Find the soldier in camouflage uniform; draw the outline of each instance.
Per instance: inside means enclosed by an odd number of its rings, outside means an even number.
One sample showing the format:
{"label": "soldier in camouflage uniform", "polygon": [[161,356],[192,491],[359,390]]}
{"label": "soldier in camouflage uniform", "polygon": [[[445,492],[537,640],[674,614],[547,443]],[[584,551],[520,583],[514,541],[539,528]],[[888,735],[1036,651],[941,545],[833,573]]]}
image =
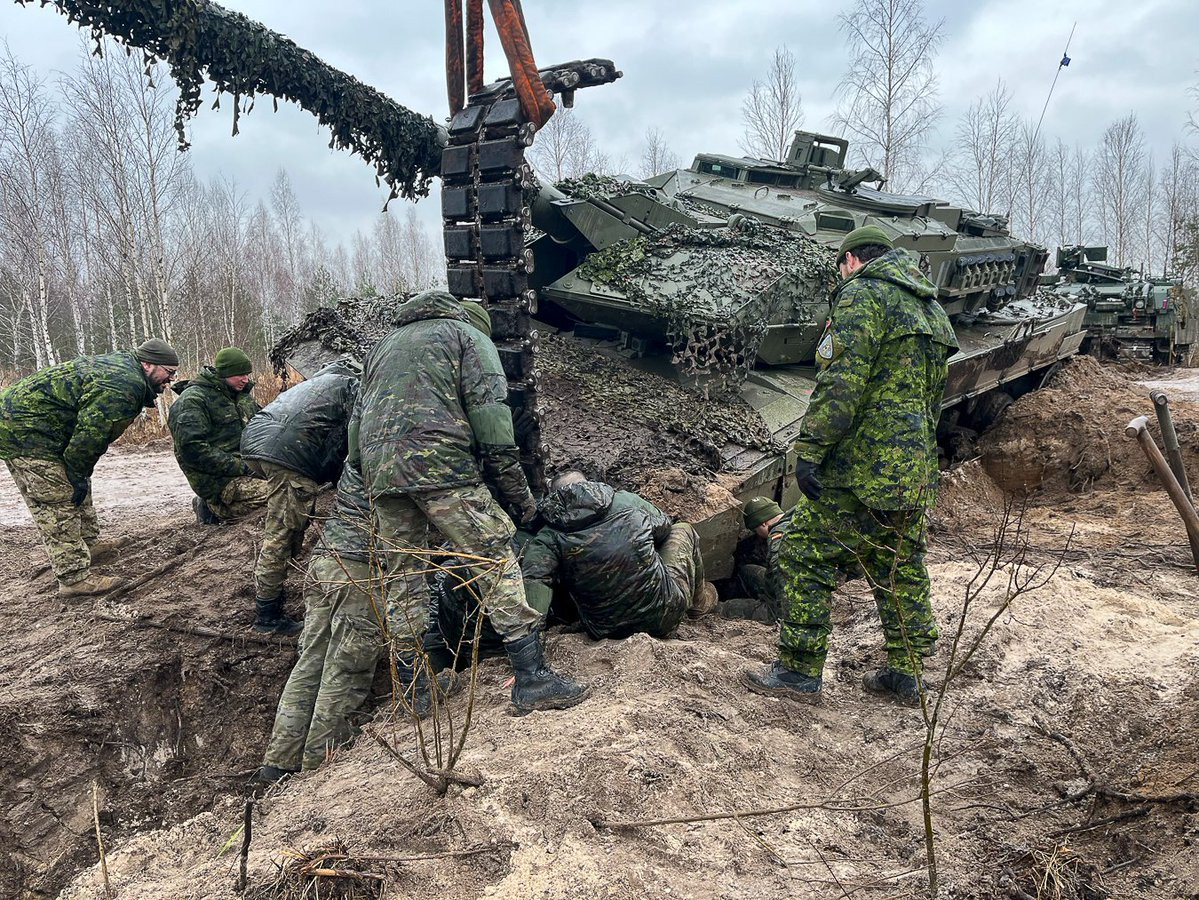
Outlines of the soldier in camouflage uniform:
{"label": "soldier in camouflage uniform", "polygon": [[259,478],[240,456],[240,439],[246,424],[259,408],[252,395],[252,364],[248,356],[238,348],[224,348],[217,353],[212,366],[206,366],[192,379],[176,385],[175,390],[181,395],[172,406],[168,418],[176,458],[196,496],[192,505],[200,524],[217,524],[220,520],[241,518],[258,510],[265,504],[269,491],[267,483]]}
{"label": "soldier in camouflage uniform", "polygon": [[120,436],[142,409],[151,405],[177,372],[178,356],[163,340],[150,339],[134,350],[78,358],[43,369],[16,382],[0,395],[0,453],[39,530],[59,586],[59,595],[69,597],[105,593],[119,584],[115,577],[90,574],[91,561],[116,548],[114,543],[101,541],[91,494],[91,474],[110,443]]}
{"label": "soldier in camouflage uniform", "polygon": [[284,392],[251,419],[241,437],[241,458],[265,480],[269,492],[262,545],[255,568],[256,601],[258,612],[257,630],[288,632],[299,626],[279,614],[288,566],[300,553],[321,485],[337,481],[346,455],[348,422],[358,393],[358,373],[344,363],[336,363]]}
{"label": "soldier in camouflage uniform", "polygon": [[539,511],[547,524],[525,548],[522,566],[530,604],[548,609],[554,583],[562,584],[576,603],[584,629],[595,639],[626,637],[639,631],[663,638],[676,628],[686,613],[696,617],[713,611],[716,605],[715,587],[705,581],[697,534],[690,524],[675,523],[657,507],[632,492],[618,491],[603,483],[588,480],[579,472],[567,472],[557,478]]}
{"label": "soldier in camouflage uniform", "polygon": [[371,596],[380,584],[370,562],[370,509],[358,470],[346,465],[338,482],[335,509],[326,523],[309,566],[306,584],[304,628],[299,641],[299,655],[282,693],[271,737],[257,778],[271,783],[290,773],[319,767],[329,749],[349,741],[356,731],[349,719],[369,694],[377,662],[387,649],[379,613]]}
{"label": "soldier in camouflage uniform", "polygon": [[738,546],[735,563],[734,595],[718,604],[718,614],[725,618],[749,619],[772,625],[781,619],[784,600],[784,592],[778,557],[783,538],[790,524],[790,516],[768,497],[756,497],[746,502],[743,509],[744,523],[751,535]]}
{"label": "soldier in camouflage uniform", "polygon": [[819,695],[830,630],[831,598],[839,579],[864,574],[872,586],[884,632],[888,666],[865,677],[867,690],[892,694],[908,704],[919,703],[922,657],[931,654],[937,634],[925,565],[926,511],[933,504],[939,474],[936,432],[947,376],[947,359],[958,346],[948,319],[936,297],[936,289],[879,226],[864,226],[846,235],[837,257],[843,280],[835,293],[830,321],[816,351],[820,369],[797,443],[796,477],[805,498],[798,503],[779,554],[787,602],[779,639],[779,658],[766,673],[746,672],[742,679],[750,691],[793,699],[814,699]]}
{"label": "soldier in camouflage uniform", "polygon": [[588,689],[558,675],[545,664],[540,639],[541,617],[526,601],[519,567],[511,551],[514,523],[492,496],[492,489],[519,522],[529,522],[537,511],[515,445],[511,411],[506,404],[507,384],[496,347],[490,341],[490,319],[481,305],[460,303],[445,291],[425,291],[398,308],[393,330],[372,350],[365,363],[359,402],[350,428],[350,463],[359,462],[373,510],[388,583],[387,620],[400,683],[417,712],[429,708],[428,684],[413,665],[429,621],[429,590],[424,571],[429,569],[430,525],[448,541],[455,553],[493,561],[480,567],[477,583],[492,624],[502,634],[514,671],[513,702],[519,712],[571,706],[583,699]]}

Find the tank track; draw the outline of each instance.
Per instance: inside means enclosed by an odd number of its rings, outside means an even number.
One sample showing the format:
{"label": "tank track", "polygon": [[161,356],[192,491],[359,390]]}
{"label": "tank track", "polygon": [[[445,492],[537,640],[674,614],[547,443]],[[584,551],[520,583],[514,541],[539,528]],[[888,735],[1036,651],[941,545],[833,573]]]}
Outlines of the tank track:
{"label": "tank track", "polygon": [[[542,442],[536,361],[538,337],[531,318],[537,313],[537,294],[528,284],[534,261],[525,241],[532,224],[528,196],[538,183],[524,155],[533,142],[537,128],[526,118],[511,82],[504,80],[487,86],[469,98],[467,105],[451,119],[441,165],[443,230],[449,292],[462,299],[478,299],[490,310],[493,337],[509,384],[508,402],[512,409],[516,438],[524,468],[534,493],[544,493],[548,450]],[[570,106],[577,88],[608,83],[621,76],[611,61],[596,59],[566,63],[539,71],[546,88]]]}

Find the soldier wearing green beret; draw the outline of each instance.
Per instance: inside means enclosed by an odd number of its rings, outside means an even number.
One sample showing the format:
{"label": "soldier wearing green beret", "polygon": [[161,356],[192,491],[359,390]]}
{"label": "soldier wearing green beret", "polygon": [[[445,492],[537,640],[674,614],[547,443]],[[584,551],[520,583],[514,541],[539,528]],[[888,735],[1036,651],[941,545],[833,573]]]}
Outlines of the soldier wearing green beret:
{"label": "soldier wearing green beret", "polygon": [[39,529],[57,579],[60,597],[75,597],[105,593],[118,585],[118,578],[90,573],[92,560],[116,549],[115,542],[101,540],[91,494],[91,475],[98,460],[144,408],[151,405],[174,377],[179,361],[175,351],[162,339],[149,339],[135,349],[79,358],[45,368],[16,382],[0,394],[0,454]]}
{"label": "soldier wearing green beret", "polygon": [[206,366],[193,378],[174,386],[179,396],[168,415],[168,425],[173,437],[175,455],[196,496],[192,505],[200,524],[217,524],[220,520],[240,518],[253,512],[265,505],[268,494],[267,483],[257,478],[240,453],[241,436],[246,424],[259,408],[252,395],[252,361],[240,348],[227,347],[217,353],[211,366]]}
{"label": "soldier wearing green beret", "polygon": [[947,360],[958,344],[934,286],[880,226],[865,226],[850,232],[837,251],[842,280],[835,293],[830,321],[817,346],[818,376],[795,448],[797,455],[795,476],[802,492],[778,555],[786,599],[779,640],[779,657],[766,672],[746,671],[742,681],[753,692],[799,700],[818,698],[829,638],[832,594],[840,579],[865,574],[872,586],[884,632],[887,666],[865,677],[867,690],[894,695],[905,703],[918,704],[922,658],[932,652],[937,633],[925,563],[927,509],[933,504],[939,475],[936,432],[947,376]]}

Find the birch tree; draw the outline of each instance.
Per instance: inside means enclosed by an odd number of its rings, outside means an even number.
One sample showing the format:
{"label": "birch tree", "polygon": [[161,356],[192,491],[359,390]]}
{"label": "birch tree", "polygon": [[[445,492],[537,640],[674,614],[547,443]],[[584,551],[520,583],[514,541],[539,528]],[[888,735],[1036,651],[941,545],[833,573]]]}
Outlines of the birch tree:
{"label": "birch tree", "polygon": [[1146,153],[1144,139],[1135,113],[1130,113],[1106,128],[1096,156],[1093,185],[1100,216],[1100,226],[1113,263],[1120,266],[1133,265],[1139,253],[1139,227],[1145,202],[1145,171]]}
{"label": "birch tree", "polygon": [[796,58],[785,45],[775,50],[765,78],[761,81],[755,80],[741,107],[744,130],[740,144],[743,151],[750,156],[779,161],[784,160],[794,133],[802,124],[804,116],[801,97],[795,73]]}

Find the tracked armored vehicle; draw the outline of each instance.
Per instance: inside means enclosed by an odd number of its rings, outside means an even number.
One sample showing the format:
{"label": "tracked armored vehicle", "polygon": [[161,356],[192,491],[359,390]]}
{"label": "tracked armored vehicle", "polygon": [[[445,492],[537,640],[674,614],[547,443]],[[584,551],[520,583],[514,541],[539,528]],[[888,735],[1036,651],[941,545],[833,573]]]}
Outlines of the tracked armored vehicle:
{"label": "tracked armored vehicle", "polygon": [[1100,246],[1059,247],[1056,256],[1057,274],[1042,279],[1058,295],[1087,304],[1084,351],[1101,358],[1129,359],[1166,365],[1188,363],[1199,335],[1193,292],[1183,286],[1179,278],[1148,277],[1131,268],[1107,265],[1107,248]]}
{"label": "tracked armored vehicle", "polygon": [[[514,405],[529,467],[538,470],[576,466],[628,488],[645,489],[641,479],[654,463],[707,471],[723,488],[697,522],[713,577],[727,574],[740,525],[737,501],[762,493],[788,504],[796,499],[790,444],[797,434],[815,381],[814,356],[837,280],[834,252],[846,232],[866,223],[880,225],[938,286],[963,348],[952,358],[943,425],[947,435],[987,428],[1014,397],[1036,387],[1058,361],[1079,351],[1086,305],[1038,289],[1046,249],[1011,237],[1002,218],[975,213],[933,199],[890,194],[869,186],[878,173],[845,169],[846,141],[799,131],[782,162],[702,154],[688,167],[640,181],[591,176],[551,187],[524,179],[523,200],[534,228],[518,269],[522,313],[529,317],[524,341],[510,341],[502,356],[523,377]],[[461,241],[446,227],[450,290],[462,296],[487,296],[472,271],[480,246]],[[288,358],[324,358],[309,342],[291,347]],[[486,269],[491,282],[514,275]]]}

